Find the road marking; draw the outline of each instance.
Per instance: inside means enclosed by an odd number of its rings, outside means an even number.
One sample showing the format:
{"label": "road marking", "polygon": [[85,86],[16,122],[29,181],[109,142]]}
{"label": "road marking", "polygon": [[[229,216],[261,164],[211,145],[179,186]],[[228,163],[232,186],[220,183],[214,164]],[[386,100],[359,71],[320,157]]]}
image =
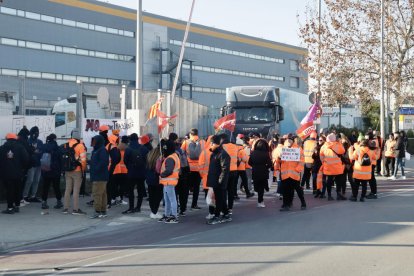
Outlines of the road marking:
{"label": "road marking", "polygon": [[0,276],[7,275],[5,273],[10,270],[8,269],[2,269],[0,272]]}
{"label": "road marking", "polygon": [[370,222],[368,223],[381,224],[395,225],[406,226],[414,226],[414,222]]}
{"label": "road marking", "polygon": [[123,225],[126,223],[113,222],[111,222],[106,225],[108,226],[116,226]]}

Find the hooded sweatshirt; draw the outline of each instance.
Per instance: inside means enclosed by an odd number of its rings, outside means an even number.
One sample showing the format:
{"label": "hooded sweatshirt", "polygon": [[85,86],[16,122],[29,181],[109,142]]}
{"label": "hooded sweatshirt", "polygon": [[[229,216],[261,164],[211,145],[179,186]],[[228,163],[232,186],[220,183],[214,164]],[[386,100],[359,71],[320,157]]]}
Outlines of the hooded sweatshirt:
{"label": "hooded sweatshirt", "polygon": [[91,182],[102,181],[108,181],[109,177],[108,167],[109,165],[109,155],[104,146],[105,141],[103,137],[98,135],[93,138],[95,143],[92,154],[90,164],[90,178]]}

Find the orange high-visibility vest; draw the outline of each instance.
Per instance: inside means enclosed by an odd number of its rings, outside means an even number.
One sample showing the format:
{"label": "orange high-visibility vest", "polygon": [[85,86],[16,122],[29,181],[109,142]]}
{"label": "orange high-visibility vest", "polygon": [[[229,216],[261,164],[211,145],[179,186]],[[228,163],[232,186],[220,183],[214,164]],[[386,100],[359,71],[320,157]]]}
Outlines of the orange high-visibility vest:
{"label": "orange high-visibility vest", "polygon": [[301,173],[303,171],[304,167],[304,157],[303,150],[297,146],[293,144],[292,148],[299,148],[300,150],[300,161],[283,161],[279,158],[276,163],[276,169],[280,172],[281,176],[281,180],[284,180],[289,178],[293,179],[297,181],[300,181]]}
{"label": "orange high-visibility vest", "polygon": [[317,144],[316,140],[306,140],[304,143],[304,162],[309,164],[313,164],[314,160],[313,160],[312,156]]}
{"label": "orange high-visibility vest", "polygon": [[375,159],[376,161],[376,156],[375,152],[371,150],[367,147],[359,147],[353,154],[353,159],[355,160],[354,167],[353,178],[361,180],[370,180],[371,178],[372,170],[372,166],[362,166],[361,163],[362,158],[365,153],[369,156],[371,160],[371,165]]}
{"label": "orange high-visibility vest", "polygon": [[323,165],[322,165],[319,170],[317,174],[317,188],[318,190],[322,190],[323,186]]}
{"label": "orange high-visibility vest", "polygon": [[202,152],[199,159],[199,166],[200,168],[199,172],[201,177],[202,177],[202,183],[203,189],[208,189],[207,184],[207,179],[210,161],[210,159],[212,152],[208,149],[210,148],[205,148]]}
{"label": "orange high-visibility vest", "polygon": [[125,150],[120,150],[121,158],[120,162],[117,164],[114,170],[114,173],[112,174],[126,174],[128,171],[126,166],[124,162],[124,158]]}
{"label": "orange high-visibility vest", "polygon": [[323,174],[328,175],[339,175],[343,173],[345,168],[345,167],[341,160],[341,159],[337,156],[345,153],[345,150],[343,146],[340,142],[336,141],[337,142],[328,142],[323,145],[320,152],[320,156],[323,167]]}
{"label": "orange high-visibility vest", "polygon": [[246,169],[246,165],[249,159],[249,158],[244,150],[243,146],[239,145],[238,146],[238,154],[237,159],[239,164],[237,168],[238,171],[245,171]]}
{"label": "orange high-visibility vest", "polygon": [[191,171],[196,171],[198,172],[200,168],[199,167],[198,163],[199,159],[195,160],[190,159],[189,148],[189,144],[192,142],[196,142],[198,141],[202,150],[205,149],[206,145],[204,140],[198,138],[200,137],[196,136],[192,136],[191,138],[185,141],[184,142],[181,147],[181,149],[185,151],[187,155],[187,159],[189,164],[190,170]]}
{"label": "orange high-visibility vest", "polygon": [[249,145],[245,145],[243,149],[243,150],[247,157],[247,162],[245,163],[245,167],[246,169],[250,169],[252,168],[248,163],[249,158],[250,160],[251,148]]}
{"label": "orange high-visibility vest", "polygon": [[226,143],[228,144],[223,144],[223,148],[227,153],[230,157],[230,171],[237,171],[237,163],[238,149],[236,145],[231,143]]}
{"label": "orange high-visibility vest", "polygon": [[172,158],[175,164],[172,174],[166,177],[160,177],[160,184],[167,186],[169,185],[174,186],[176,186],[178,183],[180,167],[180,161],[178,155],[175,153],[174,153],[170,155],[163,161],[161,168],[161,175],[165,170],[166,159]]}
{"label": "orange high-visibility vest", "polygon": [[77,144],[74,148],[75,154],[75,158],[80,162],[81,166],[77,166],[75,170],[73,171],[80,171],[85,172],[87,167],[87,157],[85,145],[81,142],[80,144],[76,139],[70,139],[68,142],[68,146],[71,147],[72,147],[76,144]]}

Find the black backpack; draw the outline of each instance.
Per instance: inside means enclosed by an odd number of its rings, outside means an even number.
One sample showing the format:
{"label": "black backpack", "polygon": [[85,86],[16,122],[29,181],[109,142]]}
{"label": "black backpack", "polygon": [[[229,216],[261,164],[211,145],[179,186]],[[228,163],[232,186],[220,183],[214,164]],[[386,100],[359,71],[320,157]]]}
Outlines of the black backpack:
{"label": "black backpack", "polygon": [[146,164],[144,156],[142,154],[140,149],[135,149],[130,147],[131,153],[131,154],[128,159],[131,168],[141,168],[145,167]]}
{"label": "black backpack", "polygon": [[361,159],[361,166],[371,166],[371,160],[370,156],[366,153],[365,152]]}
{"label": "black backpack", "polygon": [[75,150],[76,146],[80,143],[76,143],[71,147],[70,148],[69,143],[65,143],[67,144],[62,145],[62,151],[61,149],[62,154],[62,158],[61,163],[62,161],[62,170],[65,171],[74,171],[77,167],[81,165],[78,159],[76,159],[75,154]]}

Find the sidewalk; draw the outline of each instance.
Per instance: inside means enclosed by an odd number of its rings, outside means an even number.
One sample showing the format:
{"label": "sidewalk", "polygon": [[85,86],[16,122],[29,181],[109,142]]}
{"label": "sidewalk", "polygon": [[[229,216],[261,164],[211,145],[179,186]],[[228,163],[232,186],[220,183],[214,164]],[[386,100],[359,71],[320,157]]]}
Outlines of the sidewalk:
{"label": "sidewalk", "polygon": [[[99,220],[92,220],[87,217],[93,213],[93,208],[87,208],[86,202],[90,200],[90,197],[80,197],[80,201],[79,205],[82,210],[88,212],[88,216],[77,216],[70,214],[61,214],[63,209],[53,209],[56,200],[52,198],[48,201],[50,208],[49,210],[41,210],[41,203],[32,203],[20,208],[20,212],[12,215],[0,214],[0,233],[0,252],[15,247],[34,243],[60,237],[85,230],[99,223]],[[1,211],[6,209],[6,204],[2,203],[0,206]],[[48,214],[41,215],[43,211],[48,211]]]}

